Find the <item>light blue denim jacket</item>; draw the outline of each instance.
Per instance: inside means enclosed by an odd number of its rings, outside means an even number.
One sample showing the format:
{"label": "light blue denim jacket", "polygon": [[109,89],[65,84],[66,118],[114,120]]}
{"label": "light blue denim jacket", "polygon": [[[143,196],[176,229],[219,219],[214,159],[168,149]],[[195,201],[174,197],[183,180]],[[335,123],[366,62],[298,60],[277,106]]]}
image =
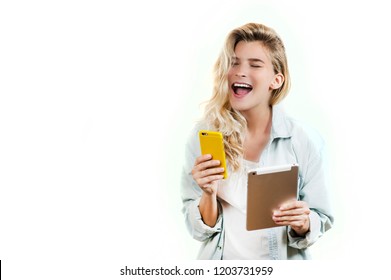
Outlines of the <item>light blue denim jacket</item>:
{"label": "light blue denim jacket", "polygon": [[[261,155],[259,166],[269,166],[295,163],[299,164],[299,180],[298,199],[306,201],[310,209],[310,230],[305,237],[299,237],[288,227],[278,227],[267,229],[270,259],[309,259],[310,255],[307,249],[332,226],[333,221],[326,182],[323,157],[324,147],[323,140],[316,132],[305,127],[287,116],[279,106],[273,106],[271,138]],[[198,257],[200,259],[222,259],[224,247],[224,214],[219,202],[219,216],[216,224],[213,228],[204,224],[198,207],[202,192],[192,177],[191,172],[196,159],[200,154],[198,131],[207,128],[199,122],[191,133],[186,146],[184,167],[182,172],[181,185],[181,194],[183,205],[182,211],[185,218],[186,225],[193,238],[202,242]]]}

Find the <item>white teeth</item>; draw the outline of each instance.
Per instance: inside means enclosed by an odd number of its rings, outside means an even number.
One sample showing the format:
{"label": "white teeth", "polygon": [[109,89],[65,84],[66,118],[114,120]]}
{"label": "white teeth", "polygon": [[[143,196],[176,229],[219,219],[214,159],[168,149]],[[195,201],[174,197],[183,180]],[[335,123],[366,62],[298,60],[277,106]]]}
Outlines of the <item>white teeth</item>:
{"label": "white teeth", "polygon": [[253,88],[249,85],[247,84],[238,83],[234,83],[233,86],[236,87]]}

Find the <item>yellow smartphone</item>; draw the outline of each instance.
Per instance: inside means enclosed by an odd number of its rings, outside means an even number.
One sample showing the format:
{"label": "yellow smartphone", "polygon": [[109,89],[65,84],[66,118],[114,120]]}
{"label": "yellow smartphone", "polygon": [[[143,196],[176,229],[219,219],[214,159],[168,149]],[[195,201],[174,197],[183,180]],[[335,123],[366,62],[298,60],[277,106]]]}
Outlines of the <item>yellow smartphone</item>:
{"label": "yellow smartphone", "polygon": [[212,159],[221,161],[219,166],[224,168],[223,177],[224,175],[223,180],[224,179],[228,178],[228,174],[226,166],[226,162],[224,146],[223,138],[222,133],[214,131],[203,130],[199,130],[199,135],[201,150],[202,155],[206,154],[210,154],[212,155]]}

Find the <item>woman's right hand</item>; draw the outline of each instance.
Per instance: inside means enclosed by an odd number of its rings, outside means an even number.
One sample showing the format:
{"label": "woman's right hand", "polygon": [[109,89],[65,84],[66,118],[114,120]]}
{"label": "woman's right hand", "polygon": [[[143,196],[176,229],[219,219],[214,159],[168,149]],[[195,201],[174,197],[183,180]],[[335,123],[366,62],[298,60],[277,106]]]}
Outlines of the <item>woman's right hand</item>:
{"label": "woman's right hand", "polygon": [[197,183],[200,187],[206,194],[213,195],[217,194],[217,188],[219,180],[223,179],[223,175],[224,169],[223,167],[219,167],[221,161],[217,160],[213,160],[211,154],[206,154],[196,158],[195,164],[192,170],[192,176]]}

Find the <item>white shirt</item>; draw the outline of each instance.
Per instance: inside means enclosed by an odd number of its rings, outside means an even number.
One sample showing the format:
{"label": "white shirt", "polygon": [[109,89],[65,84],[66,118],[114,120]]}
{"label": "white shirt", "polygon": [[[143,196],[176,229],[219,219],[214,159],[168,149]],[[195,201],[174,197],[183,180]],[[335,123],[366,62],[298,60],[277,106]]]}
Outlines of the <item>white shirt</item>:
{"label": "white shirt", "polygon": [[259,163],[244,160],[242,170],[236,173],[232,173],[230,177],[218,186],[218,196],[222,206],[224,218],[225,237],[224,244],[223,259],[247,259],[251,260],[258,259],[269,259],[269,253],[267,235],[268,237],[267,231],[261,230],[247,231],[246,226],[247,190],[247,171],[254,168],[259,167]]}

